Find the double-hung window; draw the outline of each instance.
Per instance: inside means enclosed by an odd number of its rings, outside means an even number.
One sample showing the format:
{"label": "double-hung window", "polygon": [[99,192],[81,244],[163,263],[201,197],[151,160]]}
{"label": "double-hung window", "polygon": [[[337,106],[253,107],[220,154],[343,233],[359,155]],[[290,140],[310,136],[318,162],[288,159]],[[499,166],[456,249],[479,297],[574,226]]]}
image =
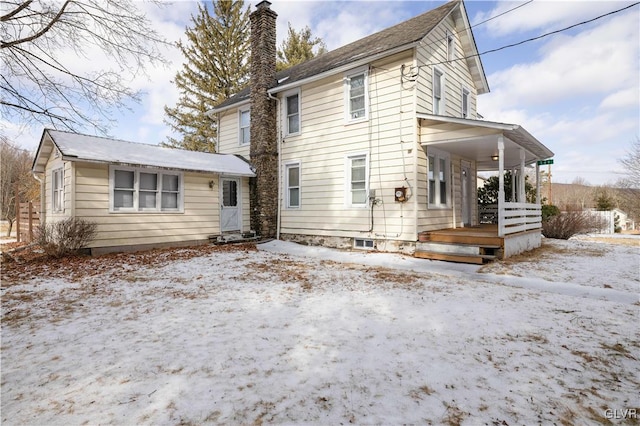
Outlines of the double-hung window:
{"label": "double-hung window", "polygon": [[369,163],[367,154],[354,154],[346,158],[346,182],[347,186],[346,191],[346,197],[345,201],[347,206],[352,207],[367,207],[368,203],[368,185]]}
{"label": "double-hung window", "polygon": [[286,100],[285,104],[286,106],[286,134],[289,135],[296,134],[300,133],[300,98],[299,93],[294,93],[289,95],[285,96]]}
{"label": "double-hung window", "polygon": [[300,162],[292,163],[286,165],[286,186],[287,190],[286,197],[286,204],[287,208],[299,208],[301,203],[300,202]]}
{"label": "double-hung window", "polygon": [[248,145],[250,142],[250,109],[243,109],[239,111],[239,145]]}
{"label": "double-hung window", "polygon": [[52,171],[52,210],[55,212],[64,212],[64,170],[62,167],[56,169]]}
{"label": "double-hung window", "polygon": [[123,168],[111,167],[110,198],[111,211],[116,212],[182,212],[182,176],[179,172],[157,171],[149,169]]}
{"label": "double-hung window", "polygon": [[444,73],[440,70],[434,67],[433,74],[433,114],[438,115],[444,115]]}
{"label": "double-hung window", "polygon": [[447,207],[449,204],[449,198],[448,194],[450,189],[449,182],[450,159],[448,154],[429,147],[428,160],[428,203],[430,207]]}
{"label": "double-hung window", "polygon": [[368,85],[368,74],[366,68],[345,75],[345,106],[346,116],[345,118],[347,122],[366,120],[368,117],[368,93],[367,89]]}
{"label": "double-hung window", "polygon": [[462,118],[469,118],[470,114],[470,91],[464,88],[462,90]]}

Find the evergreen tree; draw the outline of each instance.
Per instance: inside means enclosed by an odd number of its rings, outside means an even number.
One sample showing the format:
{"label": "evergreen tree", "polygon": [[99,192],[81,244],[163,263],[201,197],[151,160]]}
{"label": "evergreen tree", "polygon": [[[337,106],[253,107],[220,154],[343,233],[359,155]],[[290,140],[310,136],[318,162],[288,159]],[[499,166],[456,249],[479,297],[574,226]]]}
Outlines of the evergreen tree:
{"label": "evergreen tree", "polygon": [[213,120],[206,115],[207,111],[242,89],[248,80],[249,70],[249,7],[245,8],[243,0],[238,1],[222,0],[213,3],[213,15],[210,14],[208,8],[200,4],[198,15],[190,17],[194,25],[186,30],[187,41],[177,44],[186,59],[182,69],[177,73],[174,82],[179,89],[181,94],[176,106],[172,108],[165,106],[166,122],[175,131],[182,135],[182,140],[169,137],[167,142],[161,145],[197,151],[215,152],[217,129]]}
{"label": "evergreen tree", "polygon": [[[277,51],[277,70],[280,71],[301,63],[313,58],[327,51],[325,43],[318,37],[312,38],[311,29],[307,26],[298,32],[288,22],[288,37],[283,42],[281,46]],[[317,48],[315,53],[313,48]]]}
{"label": "evergreen tree", "polygon": [[[483,205],[498,204],[499,182],[499,176],[492,176],[486,180],[484,185],[482,188],[478,188],[478,196],[479,204]],[[505,202],[513,202],[517,200],[512,200],[512,176],[511,171],[507,170],[504,174],[504,182]],[[525,176],[525,198],[527,203],[534,203],[536,200],[536,189],[529,180],[529,176]]]}

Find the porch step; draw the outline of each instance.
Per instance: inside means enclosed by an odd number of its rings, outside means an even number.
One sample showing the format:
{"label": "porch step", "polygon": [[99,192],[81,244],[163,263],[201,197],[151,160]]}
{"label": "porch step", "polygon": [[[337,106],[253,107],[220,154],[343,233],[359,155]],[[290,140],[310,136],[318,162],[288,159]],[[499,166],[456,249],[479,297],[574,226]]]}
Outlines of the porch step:
{"label": "porch step", "polygon": [[242,234],[238,233],[229,233],[231,234],[213,235],[208,236],[209,242],[213,244],[226,244],[248,242],[255,241],[259,239],[254,233],[246,233]]}
{"label": "porch step", "polygon": [[480,255],[476,256],[469,256],[453,254],[438,253],[434,252],[422,251],[417,251],[414,253],[414,257],[433,260],[437,260],[471,264],[481,264],[485,263],[485,257]]}
{"label": "porch step", "polygon": [[436,260],[442,260],[463,263],[482,264],[502,256],[502,246],[494,244],[471,244],[444,242],[417,242],[414,257]]}
{"label": "porch step", "polygon": [[448,233],[440,231],[441,232],[436,231],[432,232],[427,231],[419,234],[417,239],[421,242],[453,243],[456,244],[468,244],[484,246],[496,246],[501,247],[503,243],[503,239],[497,236],[487,235],[483,235],[482,231],[477,234],[469,233]]}

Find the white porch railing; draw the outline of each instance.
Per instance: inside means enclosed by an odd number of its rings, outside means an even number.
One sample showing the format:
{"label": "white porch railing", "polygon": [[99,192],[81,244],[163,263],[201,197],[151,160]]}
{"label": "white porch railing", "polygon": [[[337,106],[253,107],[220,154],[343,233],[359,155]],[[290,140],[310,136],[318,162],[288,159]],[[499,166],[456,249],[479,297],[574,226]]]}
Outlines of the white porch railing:
{"label": "white porch railing", "polygon": [[532,203],[526,203],[506,202],[498,207],[498,235],[501,237],[511,234],[537,229],[541,229],[542,225],[541,205]]}

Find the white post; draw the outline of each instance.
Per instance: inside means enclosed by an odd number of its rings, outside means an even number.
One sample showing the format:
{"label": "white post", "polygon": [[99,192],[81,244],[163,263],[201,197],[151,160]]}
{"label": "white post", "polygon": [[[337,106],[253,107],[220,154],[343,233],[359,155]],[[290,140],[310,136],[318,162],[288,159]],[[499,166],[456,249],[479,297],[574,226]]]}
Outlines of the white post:
{"label": "white post", "polygon": [[511,198],[512,202],[516,202],[517,201],[516,196],[516,188],[517,180],[516,182],[517,169],[511,169]]}
{"label": "white post", "polygon": [[519,173],[518,198],[518,202],[522,203],[526,203],[525,184],[525,162],[526,154],[523,148],[520,148],[520,168]]}
{"label": "white post", "polygon": [[502,219],[505,200],[504,187],[504,138],[502,134],[498,138],[498,151],[499,159],[498,163],[499,167],[499,180],[498,203],[498,236],[503,238],[504,234],[503,223],[504,222]]}
{"label": "white post", "polygon": [[541,203],[541,191],[540,172],[540,168],[538,162],[536,161],[535,173],[536,177],[536,202],[539,206]]}

